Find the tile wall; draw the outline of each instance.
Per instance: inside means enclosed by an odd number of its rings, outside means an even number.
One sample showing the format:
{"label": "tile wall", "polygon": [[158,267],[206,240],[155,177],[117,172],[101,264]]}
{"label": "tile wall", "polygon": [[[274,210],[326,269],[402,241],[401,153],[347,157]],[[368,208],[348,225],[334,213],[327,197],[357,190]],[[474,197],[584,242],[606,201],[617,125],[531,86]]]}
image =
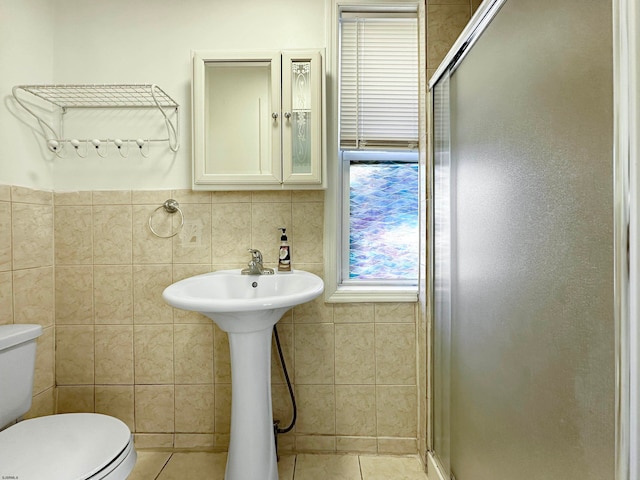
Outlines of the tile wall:
{"label": "tile wall", "polygon": [[[294,266],[323,275],[323,192],[240,192],[142,191],[47,193],[6,187],[0,205],[0,235],[12,231],[12,250],[0,254],[2,281],[14,290],[0,299],[4,323],[33,321],[47,327],[39,370],[49,372],[48,383],[39,379],[35,394],[48,394],[47,408],[39,408],[33,415],[53,412],[53,369],[55,365],[55,412],[100,412],[120,417],[135,433],[139,447],[226,449],[228,441],[231,385],[227,336],[204,316],[171,308],[161,300],[162,290],[172,282],[199,273],[247,265],[249,247],[261,249],[267,265],[275,267],[280,225],[289,227]],[[294,431],[278,438],[282,451],[337,451],[411,453],[417,450],[416,304],[325,304],[322,298],[288,312],[278,326],[298,405],[298,421]],[[287,424],[292,414],[287,390],[275,351],[273,358],[273,396],[275,417]],[[186,221],[180,234],[170,239],[156,238],[146,225],[150,215],[159,234],[177,227],[178,214],[171,216],[158,208],[168,197],[179,200]],[[54,319],[56,353],[53,361]]]}
{"label": "tile wall", "polygon": [[53,241],[54,219],[53,196],[51,192],[35,191],[22,188],[0,185],[0,324],[23,323],[35,323],[43,326],[43,334],[38,338],[32,409],[27,416],[38,416],[53,413],[55,408],[54,353],[54,250]]}

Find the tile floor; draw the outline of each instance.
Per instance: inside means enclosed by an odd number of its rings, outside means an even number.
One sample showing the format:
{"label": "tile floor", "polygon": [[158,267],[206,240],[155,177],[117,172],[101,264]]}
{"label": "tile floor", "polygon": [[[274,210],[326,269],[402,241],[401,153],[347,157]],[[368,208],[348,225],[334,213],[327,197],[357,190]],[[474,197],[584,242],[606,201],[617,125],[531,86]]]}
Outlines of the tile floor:
{"label": "tile floor", "polygon": [[[296,455],[282,455],[278,467],[280,480],[428,480],[417,456],[396,457],[392,456],[300,454]],[[191,452],[178,453],[148,451],[139,451],[137,464],[128,480],[223,480],[226,461],[226,453]]]}

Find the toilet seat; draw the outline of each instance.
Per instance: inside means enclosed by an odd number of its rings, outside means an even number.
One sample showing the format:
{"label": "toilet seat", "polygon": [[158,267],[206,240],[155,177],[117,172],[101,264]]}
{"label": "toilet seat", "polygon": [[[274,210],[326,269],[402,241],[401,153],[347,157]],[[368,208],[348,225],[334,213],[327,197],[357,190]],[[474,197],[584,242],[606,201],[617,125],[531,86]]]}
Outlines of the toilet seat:
{"label": "toilet seat", "polygon": [[120,420],[106,415],[87,413],[74,413],[40,417],[20,422],[0,432],[0,474],[8,478],[12,477],[37,480],[76,480],[125,479],[135,464],[136,456],[131,433],[128,427]]}

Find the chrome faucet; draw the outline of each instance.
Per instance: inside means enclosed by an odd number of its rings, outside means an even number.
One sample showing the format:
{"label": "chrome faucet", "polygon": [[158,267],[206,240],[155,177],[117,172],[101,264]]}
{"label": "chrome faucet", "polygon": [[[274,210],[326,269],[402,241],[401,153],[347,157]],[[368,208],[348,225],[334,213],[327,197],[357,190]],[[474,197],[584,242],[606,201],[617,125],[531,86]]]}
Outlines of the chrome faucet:
{"label": "chrome faucet", "polygon": [[241,274],[246,275],[269,275],[274,274],[274,269],[270,268],[265,268],[263,265],[263,259],[262,255],[260,251],[256,249],[249,249],[248,251],[252,254],[252,258],[247,267],[241,270]]}

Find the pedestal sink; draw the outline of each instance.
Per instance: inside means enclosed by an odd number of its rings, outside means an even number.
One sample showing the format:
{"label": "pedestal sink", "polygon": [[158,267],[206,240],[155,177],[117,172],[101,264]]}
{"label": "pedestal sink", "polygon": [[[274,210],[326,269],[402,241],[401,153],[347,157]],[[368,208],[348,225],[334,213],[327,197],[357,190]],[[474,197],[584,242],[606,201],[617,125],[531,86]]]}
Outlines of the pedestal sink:
{"label": "pedestal sink", "polygon": [[196,276],[176,282],[164,290],[163,297],[167,303],[174,307],[202,313],[212,319],[229,336],[232,377],[232,406],[230,439],[225,480],[278,480],[278,475],[272,414],[270,372],[271,348],[271,336],[273,327],[288,309],[316,298],[324,291],[323,281],[316,275],[300,270],[270,275],[242,275],[240,270],[224,270]]}

